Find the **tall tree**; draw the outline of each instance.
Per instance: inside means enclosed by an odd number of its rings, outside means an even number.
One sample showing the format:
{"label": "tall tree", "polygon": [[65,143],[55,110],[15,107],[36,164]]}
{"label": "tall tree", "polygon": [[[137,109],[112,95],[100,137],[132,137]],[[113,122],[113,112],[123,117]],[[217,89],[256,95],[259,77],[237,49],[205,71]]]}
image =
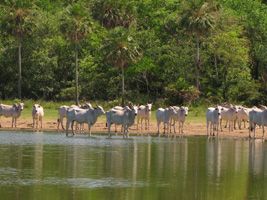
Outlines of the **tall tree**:
{"label": "tall tree", "polygon": [[61,20],[60,30],[66,37],[74,47],[75,57],[75,99],[77,106],[79,103],[79,79],[78,81],[79,73],[79,69],[78,65],[79,63],[78,56],[79,58],[78,50],[79,52],[80,43],[88,34],[91,30],[91,22],[90,18],[88,14],[89,13],[89,9],[82,3],[77,2],[79,3],[74,3],[68,6],[65,10]]}
{"label": "tall tree", "polygon": [[115,0],[96,0],[94,4],[93,5],[93,10],[92,8],[93,13],[93,17],[99,21],[100,21],[101,25],[109,29],[114,28],[118,26],[122,26],[126,28],[128,28],[136,21],[135,16],[136,10],[134,5],[134,1],[122,0],[119,1]]}
{"label": "tall tree", "polygon": [[141,50],[140,52],[139,46],[134,37],[132,36],[133,34],[132,30],[128,30],[122,27],[118,27],[112,30],[111,29],[110,35],[104,42],[103,50],[104,50],[107,63],[113,65],[111,66],[117,67],[121,70],[122,86],[122,105],[125,105],[125,68],[139,59],[141,55]]}
{"label": "tall tree", "polygon": [[189,5],[189,9],[185,10],[185,11],[182,16],[181,21],[182,26],[186,27],[187,32],[195,38],[196,48],[195,67],[196,85],[197,89],[200,89],[200,70],[201,66],[200,51],[201,37],[206,36],[209,32],[214,27],[216,20],[216,14],[217,16],[219,10],[219,6],[218,4],[213,2],[214,1],[207,1],[203,2],[202,0],[198,1],[194,1]]}
{"label": "tall tree", "polygon": [[1,27],[2,31],[3,31],[7,34],[14,36],[17,42],[18,50],[18,98],[21,99],[22,71],[21,61],[22,47],[23,40],[26,35],[31,33],[32,30],[34,25],[34,8],[33,4],[31,0],[18,0],[10,1],[12,0],[7,0],[2,3],[3,10],[5,13],[2,20]]}

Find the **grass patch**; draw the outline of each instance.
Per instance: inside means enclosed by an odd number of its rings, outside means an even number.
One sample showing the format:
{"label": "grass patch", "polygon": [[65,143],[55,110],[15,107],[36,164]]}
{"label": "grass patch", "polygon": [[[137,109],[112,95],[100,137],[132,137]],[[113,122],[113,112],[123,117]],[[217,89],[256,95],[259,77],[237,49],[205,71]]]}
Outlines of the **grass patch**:
{"label": "grass patch", "polygon": [[[30,100],[23,100],[24,105],[25,103],[24,109],[22,113],[22,118],[27,120],[31,120],[32,118],[31,111],[32,113],[32,106],[37,103],[43,106],[45,114],[44,119],[47,120],[56,121],[58,117],[58,108],[62,105],[72,105],[75,103],[70,101],[58,102],[49,101],[37,100],[38,101]],[[187,118],[188,123],[189,122],[197,122],[204,123],[205,121],[205,115],[207,107],[203,105],[197,105],[195,106],[189,107],[189,114]],[[104,108],[105,112],[116,105],[120,105],[118,101],[96,101],[94,102],[90,102],[93,106],[100,105]],[[156,122],[156,113],[157,107],[153,106],[152,109],[151,120],[152,122]],[[17,100],[3,100],[5,101],[1,101],[1,103],[11,105],[16,102],[20,102]],[[104,115],[99,118],[99,122],[103,122],[103,124],[106,120]],[[81,102],[81,104],[83,103],[85,102]]]}

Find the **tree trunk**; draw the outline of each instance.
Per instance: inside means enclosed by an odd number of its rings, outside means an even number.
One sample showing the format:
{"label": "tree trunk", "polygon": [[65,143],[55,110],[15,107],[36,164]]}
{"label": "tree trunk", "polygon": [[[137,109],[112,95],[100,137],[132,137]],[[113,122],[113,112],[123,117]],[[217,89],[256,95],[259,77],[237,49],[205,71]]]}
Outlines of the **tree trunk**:
{"label": "tree trunk", "polygon": [[145,71],[143,74],[144,79],[145,79],[147,94],[148,100],[149,98],[149,82],[147,77],[147,73]]}
{"label": "tree trunk", "polygon": [[79,73],[78,68],[78,53],[77,42],[75,45],[75,97],[76,105],[79,105],[79,98],[78,83],[78,77]]}
{"label": "tree trunk", "polygon": [[19,38],[18,43],[19,41],[18,48],[18,69],[19,67],[18,72],[19,73],[18,76],[19,74],[18,81],[18,97],[21,101],[21,83],[22,77],[21,72],[22,74],[21,63],[21,46],[22,46],[21,42],[21,38]]}
{"label": "tree trunk", "polygon": [[125,89],[124,74],[124,68],[125,67],[121,66],[122,78],[122,103],[121,101],[122,106],[125,106]]}
{"label": "tree trunk", "polygon": [[195,71],[196,75],[196,87],[199,91],[200,89],[200,72],[199,74],[200,66],[200,45],[199,36],[197,36],[196,41],[197,50],[196,55],[196,67]]}
{"label": "tree trunk", "polygon": [[218,69],[217,58],[216,54],[214,54],[214,65],[216,72],[216,76],[218,82],[219,76]]}

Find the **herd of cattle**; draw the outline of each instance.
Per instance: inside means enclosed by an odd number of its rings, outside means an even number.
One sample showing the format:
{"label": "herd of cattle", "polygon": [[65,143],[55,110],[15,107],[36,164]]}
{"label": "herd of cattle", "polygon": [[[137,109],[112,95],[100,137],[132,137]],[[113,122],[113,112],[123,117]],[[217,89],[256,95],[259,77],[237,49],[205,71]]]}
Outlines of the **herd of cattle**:
{"label": "herd of cattle", "polygon": [[[123,137],[129,138],[129,127],[135,123],[135,118],[137,118],[137,130],[142,129],[149,130],[150,124],[152,104],[150,103],[145,105],[135,106],[130,103],[126,107],[116,106],[105,112],[103,108],[100,106],[93,107],[90,103],[86,103],[82,106],[78,106],[74,105],[70,106],[61,106],[58,110],[58,131],[61,124],[62,129],[66,131],[66,135],[68,136],[68,131],[71,126],[73,136],[74,134],[74,122],[76,122],[76,129],[80,124],[80,131],[82,128],[84,123],[88,124],[89,134],[91,136],[91,128],[96,122],[99,116],[106,114],[106,125],[108,129],[109,138],[111,136],[111,125],[115,124],[115,133],[117,129],[116,126],[120,124]],[[247,108],[243,106],[235,106],[231,105],[223,106],[209,107],[206,112],[207,132],[207,136],[215,136],[215,132],[218,136],[219,130],[222,131],[222,121],[223,119],[226,123],[225,127],[228,127],[229,132],[230,132],[237,128],[236,124],[240,130],[242,127],[242,121],[244,124],[244,128],[246,128],[246,123],[249,122],[249,137],[251,137],[252,130],[255,138],[255,131],[256,125],[262,128],[262,137],[264,137],[264,126],[267,126],[267,107],[263,106],[259,107]],[[183,127],[189,110],[188,107],[183,106],[179,107],[175,106],[171,106],[166,108],[157,108],[156,115],[158,135],[160,136],[160,124],[164,123],[164,134],[169,135],[176,135],[176,122],[179,128],[178,134],[184,134]],[[19,118],[24,107],[24,103],[19,103],[11,105],[0,104],[0,116],[8,117],[12,117],[12,127],[16,127],[17,118]],[[43,124],[42,123],[44,115],[44,110],[42,106],[38,104],[34,104],[32,110],[33,128],[36,129],[42,128]],[[66,128],[63,127],[63,118],[66,118]]]}

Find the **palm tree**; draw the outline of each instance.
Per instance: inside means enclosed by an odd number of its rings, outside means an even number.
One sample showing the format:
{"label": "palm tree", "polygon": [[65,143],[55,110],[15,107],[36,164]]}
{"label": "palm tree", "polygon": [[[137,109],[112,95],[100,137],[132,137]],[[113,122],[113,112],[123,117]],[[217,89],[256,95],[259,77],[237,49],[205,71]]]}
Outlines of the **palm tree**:
{"label": "palm tree", "polygon": [[216,21],[216,17],[218,13],[219,9],[219,5],[215,3],[212,1],[202,2],[204,1],[195,1],[190,4],[188,11],[187,9],[182,16],[181,21],[182,26],[184,26],[189,34],[193,35],[196,41],[196,53],[195,64],[196,82],[196,86],[199,91],[200,87],[200,70],[201,66],[200,53],[200,46],[201,38],[205,36],[209,33],[211,29],[213,29]]}
{"label": "palm tree", "polygon": [[66,8],[62,18],[61,21],[60,29],[61,31],[66,37],[74,47],[75,55],[75,99],[77,106],[79,103],[79,99],[78,80],[79,75],[78,62],[78,52],[80,43],[87,35],[90,32],[91,28],[90,29],[91,21],[88,15],[88,10],[84,5],[77,3],[70,5]]}
{"label": "palm tree", "polygon": [[92,8],[93,16],[95,19],[99,20],[102,25],[103,26],[109,29],[114,28],[118,26],[122,26],[125,28],[129,28],[135,21],[135,15],[136,11],[133,2],[131,2],[127,0],[123,0],[117,1],[119,0],[97,0],[93,5],[93,10]]}
{"label": "palm tree", "polygon": [[34,18],[33,16],[34,12],[33,5],[32,1],[28,0],[16,0],[14,1],[6,1],[1,5],[5,13],[3,19],[2,18],[1,28],[5,33],[11,35],[16,38],[16,39],[18,46],[18,98],[21,99],[21,86],[22,78],[21,71],[22,73],[21,58],[21,54],[22,44],[23,40],[26,35],[31,33],[34,25]]}
{"label": "palm tree", "polygon": [[140,50],[138,45],[133,36],[132,35],[132,30],[128,30],[122,27],[116,27],[110,32],[110,36],[105,42],[103,48],[105,53],[105,57],[108,64],[110,64],[115,67],[119,68],[121,70],[122,86],[122,105],[126,104],[125,103],[125,68],[129,66],[131,64],[136,62],[141,56]]}

